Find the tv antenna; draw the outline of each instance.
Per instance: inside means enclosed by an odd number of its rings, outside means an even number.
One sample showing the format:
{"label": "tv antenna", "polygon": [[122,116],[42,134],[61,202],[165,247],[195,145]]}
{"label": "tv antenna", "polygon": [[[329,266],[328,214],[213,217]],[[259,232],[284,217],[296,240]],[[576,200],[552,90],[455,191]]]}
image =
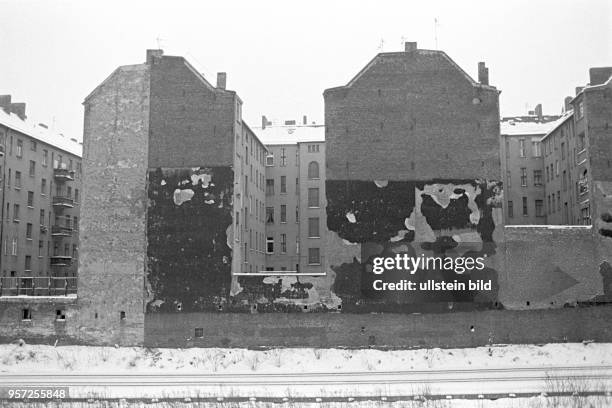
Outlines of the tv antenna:
{"label": "tv antenna", "polygon": [[384,38],[381,38],[381,39],[378,49],[381,52],[385,51],[384,50],[384,42],[385,42]]}
{"label": "tv antenna", "polygon": [[434,19],[434,30],[435,48],[437,51],[438,47],[438,24],[438,19],[436,16]]}
{"label": "tv antenna", "polygon": [[162,38],[158,37],[156,39],[157,44],[157,48],[160,49],[162,49],[162,41],[166,41]]}

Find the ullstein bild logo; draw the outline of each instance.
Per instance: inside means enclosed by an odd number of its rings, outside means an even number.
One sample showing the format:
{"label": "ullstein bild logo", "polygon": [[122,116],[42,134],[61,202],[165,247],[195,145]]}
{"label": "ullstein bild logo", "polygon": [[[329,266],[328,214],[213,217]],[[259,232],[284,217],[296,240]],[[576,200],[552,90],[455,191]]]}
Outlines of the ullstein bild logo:
{"label": "ullstein bild logo", "polygon": [[[406,272],[413,276],[418,270],[425,271],[447,272],[452,271],[459,275],[473,271],[481,271],[485,268],[484,257],[427,257],[423,255],[416,257],[412,257],[405,254],[398,254],[394,257],[377,257],[373,259],[372,273],[379,275],[392,270]],[[392,290],[425,291],[453,291],[476,290],[491,290],[491,281],[487,280],[447,281],[432,280],[420,281],[413,281],[405,279],[395,282],[384,282],[381,278],[372,282],[373,289],[377,291]]]}

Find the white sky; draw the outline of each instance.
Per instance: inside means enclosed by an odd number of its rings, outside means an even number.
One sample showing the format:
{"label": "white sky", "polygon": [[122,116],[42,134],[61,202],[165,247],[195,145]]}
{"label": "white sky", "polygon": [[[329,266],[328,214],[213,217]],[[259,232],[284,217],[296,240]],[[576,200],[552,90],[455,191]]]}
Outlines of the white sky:
{"label": "white sky", "polygon": [[573,94],[575,86],[588,83],[588,67],[612,65],[612,0],[452,0],[350,1],[346,0],[272,1],[263,0],[169,1],[0,0],[0,94],[13,94],[13,102],[26,102],[28,117],[52,125],[70,137],[82,138],[82,100],[118,66],[144,62],[146,48],[157,48],[158,37],[166,55],[183,55],[214,84],[217,70],[228,72],[228,89],[236,90],[245,103],[243,115],[252,127],[259,126],[262,113],[273,119],[301,118],[303,114],[318,122],[323,120],[323,89],[346,84],[378,51],[384,38],[384,51],[401,51],[403,41],[417,41],[419,48],[436,49],[434,18],[438,19],[437,48],[443,50],[473,77],[477,77],[477,61],[485,61],[490,70],[490,83],[502,91],[500,102],[502,115],[523,114],[538,103],[544,103],[544,113],[559,113],[564,96]]}

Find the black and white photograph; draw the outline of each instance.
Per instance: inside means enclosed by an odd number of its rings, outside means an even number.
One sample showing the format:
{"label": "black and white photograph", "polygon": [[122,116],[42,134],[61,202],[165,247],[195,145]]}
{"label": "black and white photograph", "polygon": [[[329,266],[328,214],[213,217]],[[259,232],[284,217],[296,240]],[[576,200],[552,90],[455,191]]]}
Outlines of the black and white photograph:
{"label": "black and white photograph", "polygon": [[224,0],[0,0],[0,408],[612,408],[612,2],[608,0],[362,0]]}

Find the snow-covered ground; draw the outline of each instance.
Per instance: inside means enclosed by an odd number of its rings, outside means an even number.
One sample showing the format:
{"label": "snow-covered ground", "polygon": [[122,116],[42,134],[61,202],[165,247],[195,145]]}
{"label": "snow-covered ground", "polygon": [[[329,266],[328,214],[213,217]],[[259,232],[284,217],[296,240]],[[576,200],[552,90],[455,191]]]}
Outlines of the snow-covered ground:
{"label": "snow-covered ground", "polygon": [[377,371],[496,368],[590,365],[612,365],[612,343],[564,343],[540,345],[515,345],[454,349],[438,349],[395,350],[391,351],[296,348],[261,350],[206,348],[168,349],[162,348],[63,346],[0,344],[0,373],[33,373],[56,372],[81,373],[201,373],[280,373]]}

